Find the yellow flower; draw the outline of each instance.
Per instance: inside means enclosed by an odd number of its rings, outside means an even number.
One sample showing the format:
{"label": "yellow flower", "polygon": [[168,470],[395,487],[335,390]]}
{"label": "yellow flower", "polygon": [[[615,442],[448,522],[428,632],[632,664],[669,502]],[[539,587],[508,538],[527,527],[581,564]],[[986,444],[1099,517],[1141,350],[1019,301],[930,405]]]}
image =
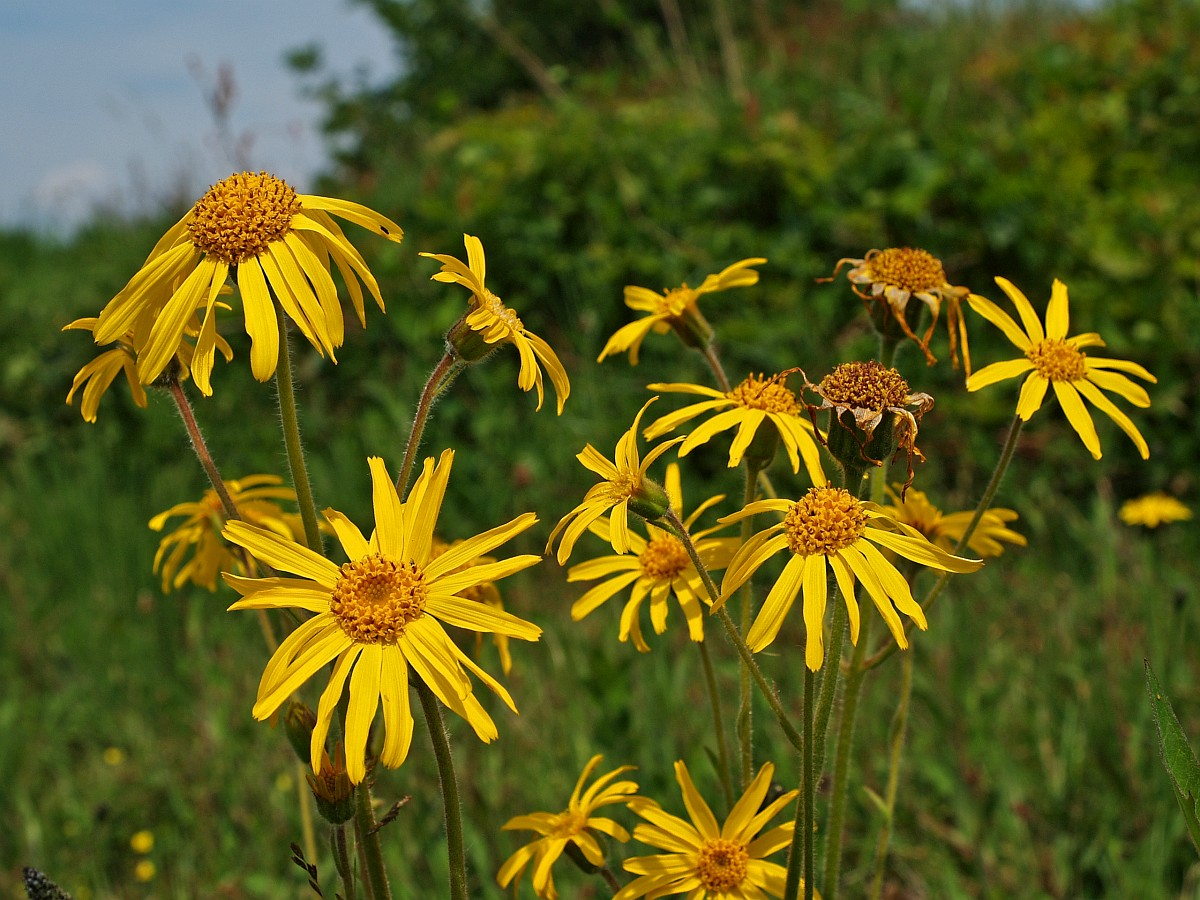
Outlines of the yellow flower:
{"label": "yellow flower", "polygon": [[154,837],[152,832],[148,830],[141,830],[132,835],[130,841],[130,845],[133,850],[140,854],[147,854],[153,849],[154,843]]}
{"label": "yellow flower", "polygon": [[[901,485],[895,485],[889,491],[895,503],[880,508],[884,514],[903,526],[909,526],[938,547],[952,552],[975,514],[970,511],[945,514],[930,502],[925,492],[910,489],[904,492]],[[1019,517],[1014,510],[1003,508],[992,508],[984,512],[966,547],[983,558],[997,557],[1003,553],[1005,543],[1026,547],[1027,539],[1007,526]]]}
{"label": "yellow flower", "polygon": [[134,865],[134,876],[137,881],[145,883],[154,879],[157,873],[156,865],[150,860],[146,859],[141,859]]}
{"label": "yellow flower", "polygon": [[766,378],[762,375],[750,375],[727,393],[700,385],[685,383],[657,383],[648,385],[649,389],[698,395],[711,399],[692,404],[661,417],[646,428],[644,435],[647,440],[654,440],[696,417],[711,412],[716,414],[688,434],[679,449],[679,456],[683,457],[721,432],[736,428],[737,432],[731,444],[728,463],[729,467],[738,466],[760,432],[771,435],[769,454],[773,455],[776,435],[783,443],[794,472],[798,472],[801,456],[814,485],[824,485],[826,480],[821,463],[817,437],[812,423],[803,413],[797,397],[785,384],[787,372]]}
{"label": "yellow flower", "polygon": [[624,869],[639,876],[616,893],[614,900],[633,900],[640,897],[656,898],[685,893],[688,900],[761,900],[766,896],[782,897],[786,878],[786,868],[765,858],[790,844],[794,823],[789,821],[760,834],[770,821],[799,794],[793,789],[764,806],[774,770],[774,765],[766,762],[721,825],[696,789],[682,760],[675,762],[675,772],[691,822],[667,813],[654,801],[637,797],[629,803],[630,808],[647,822],[635,826],[634,839],[670,852],[624,860]]}
{"label": "yellow flower", "polygon": [[[538,360],[543,364],[556,392],[558,415],[562,412],[570,387],[566,371],[553,349],[540,337],[526,330],[520,318],[485,286],[486,262],[482,244],[477,237],[464,234],[469,266],[450,255],[421,252],[422,256],[442,262],[442,269],[432,277],[435,281],[459,284],[472,292],[471,309],[463,320],[466,327],[490,347],[501,342],[511,343],[518,351],[520,362],[518,385],[524,392],[536,387],[539,411],[544,399],[543,375]],[[451,342],[461,351],[462,343],[452,329]],[[468,351],[465,357],[470,362],[479,357]]]}
{"label": "yellow flower", "polygon": [[[875,314],[872,302],[881,302],[883,314],[896,323],[903,333],[920,347],[930,366],[937,360],[929,349],[929,341],[936,327],[942,303],[946,304],[949,341],[954,367],[958,366],[957,343],[961,339],[966,374],[972,374],[965,320],[961,310],[961,300],[970,293],[966,287],[956,287],[949,284],[941,261],[925,250],[914,248],[888,248],[883,250],[871,249],[863,259],[844,258],[838,261],[833,278],[821,280],[833,280],[844,264],[853,265],[847,276],[856,294],[863,300],[869,312]],[[931,321],[924,334],[918,337],[909,323],[908,301],[914,297],[925,304],[931,312]]]}
{"label": "yellow flower", "polygon": [[[463,590],[460,594],[463,598],[484,604],[501,612],[505,609],[499,589],[493,582],[487,581]],[[506,676],[510,674],[512,667],[512,659],[509,645],[511,640],[504,634],[494,633],[492,637],[500,658],[502,673]],[[460,545],[463,541],[456,541],[451,545],[435,536],[434,540],[433,557],[435,558]],[[497,561],[492,557],[482,556],[464,562],[459,571],[478,565],[488,565]],[[475,655],[479,659],[482,649],[482,634],[476,632]]]}
{"label": "yellow flower", "polygon": [[365,749],[370,728],[382,698],[385,734],[381,759],[388,768],[401,766],[409,751],[413,725],[408,693],[409,665],[443,704],[467,721],[485,743],[499,736],[494,723],[475,696],[465,666],[516,711],[508,692],[458,648],[442,628],[442,622],[475,631],[501,633],[524,640],[538,640],[542,630],[531,623],[463,598],[462,592],[484,581],[495,581],[536,564],[541,557],[526,555],[460,570],[463,563],[492,551],[537,522],[531,512],[468,540],[434,560],[433,536],[453,461],[453,452],[447,449],[436,464],[429,458],[403,504],[381,458],[370,458],[375,528],[369,541],[344,514],[329,508],[323,513],[350,561],[339,566],[301,545],[269,530],[233,520],[225,525],[224,536],[275,569],[301,576],[252,579],[225,574],[225,580],[243,596],[229,609],[298,608],[317,614],[300,625],[278,648],[263,673],[252,715],[260,721],[269,718],[290,696],[329,662],[334,667],[320,699],[310,747],[313,772],[319,772],[325,739],[338,702],[349,679],[349,703],[345,726],[346,765],[351,781],[359,784],[366,775]]}
{"label": "yellow flower", "polygon": [[562,534],[556,557],[560,565],[566,562],[575,543],[592,523],[611,510],[609,521],[609,541],[617,553],[629,553],[633,546],[627,520],[629,511],[647,520],[657,519],[669,509],[669,500],[661,487],[646,478],[647,468],[660,456],[685,438],[677,438],[655,447],[642,461],[637,448],[637,433],[642,415],[657,396],[649,400],[637,414],[631,427],[617,442],[613,462],[609,461],[589,443],[576,457],[584,466],[605,480],[590,487],[581,503],[559,521],[552,532],[546,546],[547,554],[558,535]]}
{"label": "yellow flower", "polygon": [[588,829],[600,832],[622,842],[629,841],[629,832],[610,818],[595,816],[595,811],[605,806],[624,802],[637,791],[637,784],[631,780],[611,781],[634,766],[622,766],[601,776],[584,791],[582,786],[602,760],[602,755],[595,755],[589,760],[575,786],[566,809],[559,813],[539,812],[514,817],[501,827],[505,830],[529,830],[543,836],[520,848],[506,860],[497,874],[497,883],[504,889],[533,863],[532,880],[535,894],[544,900],[555,900],[558,896],[552,877],[552,867],[570,843],[575,846],[589,863],[597,867],[603,866],[605,854],[601,845]]}
{"label": "yellow flower", "polygon": [[1153,383],[1157,380],[1143,367],[1130,361],[1090,357],[1082,352],[1083,348],[1106,345],[1097,333],[1086,333],[1067,338],[1069,319],[1067,286],[1056,278],[1047,310],[1045,329],[1028,299],[1007,279],[998,276],[995,281],[1014,303],[1020,316],[1023,328],[991,301],[975,294],[969,298],[972,308],[1001,330],[1023,354],[1023,358],[992,364],[973,374],[967,381],[967,391],[975,391],[1000,381],[1029,373],[1022,387],[1016,413],[1025,422],[1042,406],[1047,389],[1051,385],[1070,423],[1094,458],[1101,458],[1100,442],[1091,416],[1083,402],[1087,400],[1113,420],[1133,441],[1143,459],[1149,456],[1148,446],[1135,425],[1102,391],[1114,392],[1138,407],[1147,407],[1151,404],[1147,392],[1119,372],[1124,371]]}
{"label": "yellow flower", "polygon": [[848,609],[852,641],[857,643],[860,619],[854,592],[856,581],[861,581],[902,650],[909,646],[897,609],[914,621],[923,631],[928,624],[906,581],[874,544],[922,565],[942,570],[963,573],[978,570],[983,562],[953,556],[914,532],[901,530],[877,505],[861,501],[843,488],[815,487],[799,500],[769,499],[750,503],[741,511],[720,520],[728,523],[763,512],[782,513],[784,520],[754,535],[737,553],[725,571],[718,608],[768,559],[784,549],[792,554],[766,598],[745,640],[754,653],[772,644],[798,594],[803,593],[803,613],[806,630],[806,665],[815,672],[824,661],[823,635],[830,568],[833,572]]}
{"label": "yellow flower", "polygon": [[662,334],[674,328],[689,346],[705,346],[711,338],[713,332],[697,307],[697,299],[704,294],[757,284],[760,274],[751,267],[767,263],[766,258],[747,258],[729,266],[717,274],[709,274],[698,288],[689,288],[686,283],[678,288],[664,290],[661,295],[643,287],[629,285],[624,288],[625,303],[630,309],[648,313],[645,317],[623,326],[609,338],[597,361],[602,361],[607,356],[628,351],[630,363],[636,366],[641,343],[651,331]]}
{"label": "yellow flower", "polygon": [[[231,569],[246,575],[243,555],[229,546],[222,536],[226,515],[221,501],[214,488],[208,488],[199,502],[191,501],[178,504],[152,518],[149,523],[151,530],[162,531],[168,519],[183,515],[185,520],[161,540],[154,559],[154,572],[162,574],[162,587],[164,594],[189,582],[212,591],[216,591],[217,575],[223,570]],[[258,474],[226,482],[226,487],[240,516],[247,522],[268,530],[288,540],[294,540],[303,535],[303,527],[298,513],[287,513],[274,501],[281,500],[296,503],[295,489],[283,485],[281,477],[272,475]]]}
{"label": "yellow flower", "polygon": [[1126,501],[1121,507],[1118,514],[1122,522],[1129,525],[1139,525],[1149,528],[1156,528],[1161,524],[1192,519],[1192,511],[1177,499],[1163,492],[1154,492]]}
{"label": "yellow flower", "polygon": [[216,299],[230,274],[235,274],[244,309],[246,331],[251,339],[251,367],[256,380],[266,381],[274,374],[278,361],[278,324],[276,302],[319,352],[331,355],[343,343],[344,321],[330,267],[331,260],[341,274],[359,318],[365,328],[365,313],[360,279],[383,310],[378,284],[359,253],[329,214],[349,220],[398,243],[403,231],[387,218],[355,202],[297,193],[285,182],[269,174],[241,172],[218,182],[160,239],[139,271],[101,312],[94,334],[99,345],[121,339],[128,331],[149,331],[138,355],[138,378],[147,385],[162,373],[178,349],[187,323],[199,306],[204,312],[192,363],[193,380],[204,394],[212,394],[210,378],[217,340],[215,315]]}
{"label": "yellow flower", "polygon": [[[682,543],[670,533],[646,522],[648,540],[635,533],[630,534],[631,554],[603,557],[573,566],[568,573],[568,581],[573,582],[615,576],[591,588],[572,605],[571,614],[574,621],[581,620],[618,593],[632,585],[632,594],[625,606],[620,621],[619,640],[626,643],[631,637],[638,652],[649,652],[640,624],[640,608],[649,596],[651,622],[657,635],[666,630],[669,597],[674,594],[685,616],[691,640],[703,641],[703,614],[700,601],[709,602],[703,581]],[[701,560],[710,572],[725,568],[740,543],[738,539],[708,537],[720,527],[694,533],[692,537]],[[673,463],[668,466],[665,489],[672,508],[682,515],[683,503],[679,466]],[[688,530],[704,511],[725,498],[718,494],[703,503],[682,522]],[[599,518],[589,528],[605,541],[609,540],[608,523]]]}

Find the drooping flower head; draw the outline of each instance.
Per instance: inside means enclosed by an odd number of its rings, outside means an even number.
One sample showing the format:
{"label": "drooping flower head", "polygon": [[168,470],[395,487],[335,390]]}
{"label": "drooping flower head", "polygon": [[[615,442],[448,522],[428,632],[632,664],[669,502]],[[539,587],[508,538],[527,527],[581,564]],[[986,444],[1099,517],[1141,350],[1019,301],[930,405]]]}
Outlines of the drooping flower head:
{"label": "drooping flower head", "polygon": [[646,821],[635,826],[634,839],[669,852],[625,860],[624,869],[639,876],[616,893],[614,900],[631,900],[685,894],[689,900],[762,900],[765,896],[782,897],[787,876],[784,866],[765,859],[790,844],[794,823],[789,821],[763,832],[770,822],[799,794],[794,789],[765,804],[775,766],[766,762],[721,824],[694,785],[683,761],[675,762],[675,771],[690,821],[665,812],[655,801],[640,797],[629,802],[630,809]]}
{"label": "drooping flower head", "polygon": [[[938,547],[953,552],[974,515],[972,511],[945,514],[930,502],[925,492],[910,489],[906,493],[902,485],[895,485],[888,490],[894,502],[881,508],[886,515],[902,526],[909,526]],[[1009,527],[1019,516],[1014,510],[1003,508],[992,508],[985,511],[967,544],[967,549],[984,558],[997,557],[1005,551],[1005,544],[1027,546],[1027,538]]]}
{"label": "drooping flower head", "polygon": [[714,333],[697,306],[698,298],[704,294],[757,284],[760,274],[751,267],[767,263],[766,258],[746,258],[727,267],[719,273],[708,275],[698,288],[691,288],[685,283],[680,287],[665,290],[660,294],[643,287],[629,285],[624,288],[625,303],[631,309],[647,313],[644,317],[623,326],[609,338],[597,361],[601,361],[608,356],[628,351],[630,364],[637,365],[641,343],[651,331],[662,334],[674,329],[686,346],[704,348],[711,340]]}
{"label": "drooping flower head", "polygon": [[1056,278],[1047,310],[1045,329],[1026,296],[1005,278],[997,277],[996,282],[1016,306],[1022,325],[1018,326],[1010,316],[988,299],[972,294],[969,299],[972,308],[1003,332],[1023,354],[1022,358],[992,364],[973,374],[967,381],[967,391],[975,391],[995,383],[1029,373],[1020,392],[1016,414],[1026,422],[1041,407],[1048,387],[1052,386],[1067,419],[1094,458],[1101,459],[1101,447],[1094,423],[1083,401],[1087,400],[1107,415],[1131,438],[1143,459],[1149,457],[1149,448],[1135,425],[1102,391],[1112,391],[1142,409],[1151,405],[1147,392],[1119,372],[1124,371],[1155,384],[1157,380],[1143,367],[1130,361],[1091,357],[1082,352],[1084,348],[1106,345],[1097,333],[1084,333],[1068,338],[1069,315],[1067,286]]}
{"label": "drooping flower head", "polygon": [[652,397],[638,412],[631,427],[618,441],[612,463],[589,443],[576,457],[582,464],[603,479],[588,490],[582,502],[560,520],[551,533],[546,549],[548,554],[554,542],[562,534],[556,557],[560,565],[566,562],[576,542],[594,521],[609,512],[609,541],[618,554],[631,552],[633,545],[627,519],[630,511],[648,521],[658,520],[670,507],[670,501],[662,487],[645,476],[649,466],[670,448],[682,441],[682,437],[661,444],[653,449],[642,460],[637,447],[637,434],[641,417],[657,397]]}
{"label": "drooping flower head", "polygon": [[552,867],[565,851],[577,850],[587,862],[596,867],[604,866],[605,853],[601,844],[591,832],[595,831],[625,843],[630,837],[628,831],[612,819],[594,815],[597,809],[626,801],[639,790],[637,784],[630,780],[613,781],[634,766],[622,766],[599,777],[584,791],[584,784],[603,759],[603,755],[595,755],[590,759],[576,783],[566,809],[558,813],[538,812],[514,817],[502,826],[504,830],[530,830],[542,836],[519,849],[506,860],[497,874],[497,882],[502,889],[520,877],[532,862],[532,881],[535,894],[544,900],[556,900],[558,894],[553,881]]}
{"label": "drooping flower head", "polygon": [[[877,330],[884,334],[890,323],[894,323],[903,334],[919,346],[930,366],[937,360],[929,349],[929,341],[936,327],[942,304],[946,304],[946,319],[953,365],[958,367],[958,343],[961,339],[966,374],[971,375],[971,366],[965,320],[961,310],[961,302],[969,293],[968,288],[949,285],[941,260],[924,250],[913,248],[888,248],[883,250],[871,249],[863,259],[845,258],[839,260],[832,277],[824,280],[833,280],[845,264],[853,266],[847,274],[854,291],[863,301]],[[918,323],[919,307],[909,309],[909,300],[914,297],[931,311],[931,321],[925,332],[919,337],[912,328]]]}
{"label": "drooping flower head", "polygon": [[735,555],[727,567],[715,609],[726,602],[769,558],[786,549],[791,555],[763,603],[746,638],[747,646],[756,653],[773,643],[797,596],[801,595],[806,634],[806,665],[816,672],[824,661],[823,631],[828,594],[828,575],[831,568],[847,607],[852,641],[857,644],[860,620],[854,585],[860,581],[889,627],[900,649],[909,647],[898,612],[904,613],[923,630],[928,626],[923,612],[912,596],[908,583],[875,545],[886,548],[907,559],[935,569],[961,573],[976,571],[983,562],[954,556],[937,547],[911,529],[902,529],[875,504],[859,500],[844,488],[814,487],[798,500],[770,499],[752,502],[739,512],[719,520],[730,523],[765,511],[783,515],[783,520],[755,534]]}
{"label": "drooping flower head", "polygon": [[1192,510],[1176,498],[1163,492],[1159,491],[1126,501],[1118,511],[1119,518],[1127,525],[1137,525],[1152,529],[1164,524],[1192,519]]}
{"label": "drooping flower head", "polygon": [[345,729],[346,765],[351,782],[360,783],[366,775],[365,749],[370,728],[382,699],[385,734],[381,758],[386,767],[398,767],[408,755],[413,727],[408,691],[409,669],[449,708],[467,721],[485,743],[499,736],[494,723],[475,696],[465,668],[476,675],[515,712],[515,706],[507,691],[455,645],[441,624],[536,641],[542,629],[526,621],[464,598],[463,592],[483,582],[499,580],[538,563],[541,557],[526,555],[464,568],[464,564],[489,553],[534,524],[537,517],[530,512],[470,539],[434,559],[433,538],[453,460],[453,451],[445,450],[436,466],[429,458],[403,503],[381,458],[370,458],[375,528],[369,540],[344,514],[329,508],[323,513],[350,561],[339,566],[302,545],[267,530],[237,521],[226,523],[224,536],[277,570],[300,576],[251,579],[225,574],[225,580],[243,596],[229,609],[298,608],[317,614],[303,622],[278,648],[263,673],[252,715],[260,721],[270,717],[283,702],[329,662],[334,666],[321,697],[311,741],[311,765],[318,772],[331,719],[348,681],[350,696]]}
{"label": "drooping flower head", "polygon": [[523,391],[537,389],[539,411],[544,399],[543,375],[538,360],[544,366],[556,393],[558,414],[562,413],[570,388],[566,371],[553,349],[540,337],[527,330],[515,312],[485,286],[486,262],[482,244],[477,237],[464,234],[469,264],[465,264],[453,256],[423,252],[421,256],[434,259],[442,263],[442,269],[431,278],[436,281],[459,284],[472,292],[471,307],[460,323],[451,329],[448,340],[462,359],[471,362],[486,356],[499,343],[510,343],[517,349],[520,360],[518,383]]}
{"label": "drooping flower head", "polygon": [[[571,607],[572,620],[579,621],[626,588],[633,588],[620,619],[619,641],[631,640],[640,653],[651,649],[644,639],[640,619],[642,605],[648,598],[652,625],[657,635],[666,631],[670,597],[674,595],[683,611],[692,641],[703,641],[703,611],[701,600],[707,605],[709,601],[702,579],[683,544],[672,533],[646,522],[646,538],[630,531],[631,553],[602,557],[572,566],[568,573],[569,582],[606,579],[586,592]],[[708,499],[683,520],[703,564],[711,572],[725,568],[740,542],[737,538],[719,538],[710,536],[722,526],[693,533],[691,527],[703,512],[725,498],[723,494]],[[682,518],[684,509],[679,465],[670,463],[664,486],[672,508]],[[596,519],[589,529],[605,541],[609,541],[609,525],[604,519]]]}
{"label": "drooping flower head", "polygon": [[361,284],[366,285],[381,310],[385,307],[376,281],[362,257],[331,217],[336,215],[399,243],[403,233],[393,221],[356,202],[297,193],[289,184],[265,172],[241,172],[216,183],[158,242],[139,271],[102,311],[93,334],[99,345],[121,339],[127,332],[149,329],[144,346],[139,349],[137,367],[140,384],[149,384],[161,374],[177,351],[187,323],[199,307],[203,312],[192,363],[193,379],[204,395],[212,394],[210,378],[217,342],[216,299],[230,274],[235,275],[243,306],[246,330],[251,339],[251,367],[256,380],[267,381],[278,365],[278,306],[320,353],[331,355],[343,343],[344,322],[330,263],[340,271],[361,324],[366,325]]}

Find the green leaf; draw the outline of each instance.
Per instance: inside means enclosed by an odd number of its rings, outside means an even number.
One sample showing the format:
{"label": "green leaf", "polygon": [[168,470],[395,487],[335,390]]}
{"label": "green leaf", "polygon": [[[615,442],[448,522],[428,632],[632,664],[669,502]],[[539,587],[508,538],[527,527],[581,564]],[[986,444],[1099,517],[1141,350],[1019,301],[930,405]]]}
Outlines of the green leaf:
{"label": "green leaf", "polygon": [[1165,695],[1147,660],[1145,664],[1146,678],[1158,739],[1160,755],[1171,781],[1194,845],[1200,853],[1200,766],[1190,746],[1169,700]]}

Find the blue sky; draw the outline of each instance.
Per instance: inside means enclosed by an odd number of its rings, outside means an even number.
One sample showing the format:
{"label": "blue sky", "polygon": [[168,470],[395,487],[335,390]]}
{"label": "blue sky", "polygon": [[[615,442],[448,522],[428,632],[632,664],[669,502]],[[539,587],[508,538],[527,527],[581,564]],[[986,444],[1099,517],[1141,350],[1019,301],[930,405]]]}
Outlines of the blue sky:
{"label": "blue sky", "polygon": [[204,99],[205,88],[191,71],[197,64],[211,81],[221,64],[231,65],[238,90],[231,114],[232,132],[251,134],[250,167],[270,170],[304,190],[325,159],[325,148],[317,127],[320,109],[300,96],[300,82],[283,64],[285,51],[314,42],[322,47],[329,69],[342,75],[361,70],[375,81],[396,71],[391,42],[368,12],[346,0],[123,0],[111,4],[87,0],[0,1],[0,58],[4,73],[0,112],[4,135],[0,143],[0,226],[25,225],[54,230],[69,228],[97,206],[129,210],[146,206],[181,184],[196,192],[231,172],[233,164],[222,149]]}

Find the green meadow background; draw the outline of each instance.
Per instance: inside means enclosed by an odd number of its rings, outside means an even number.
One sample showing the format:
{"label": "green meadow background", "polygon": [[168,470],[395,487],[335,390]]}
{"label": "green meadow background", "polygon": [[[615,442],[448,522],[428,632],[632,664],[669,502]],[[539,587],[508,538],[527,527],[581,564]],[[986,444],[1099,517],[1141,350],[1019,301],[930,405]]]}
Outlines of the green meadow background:
{"label": "green meadow background", "polygon": [[[562,417],[517,390],[513,351],[468,371],[436,409],[425,451],[458,450],[441,525],[447,539],[467,536],[530,509],[542,520],[510,549],[534,553],[591,482],[573,456],[589,441],[608,454],[655,381],[705,381],[705,369],[671,337],[650,336],[640,366],[594,361],[607,336],[629,319],[622,287],[691,284],[743,257],[767,256],[760,285],[704,299],[731,373],[802,367],[814,380],[839,361],[870,356],[874,342],[847,283],[821,284],[839,259],[886,246],[923,246],[943,259],[952,282],[1001,300],[991,277],[1008,276],[1043,310],[1053,277],[1070,285],[1072,331],[1100,331],[1112,356],[1140,361],[1158,376],[1151,408],[1133,415],[1153,451],[1147,463],[1113,424],[1098,416],[1105,457],[1094,463],[1052,402],[1031,421],[997,503],[1017,509],[1030,544],[953,583],[919,637],[909,737],[885,895],[890,898],[1167,898],[1200,896],[1200,871],[1158,756],[1142,665],[1149,658],[1193,739],[1200,738],[1199,542],[1194,521],[1149,532],[1121,526],[1114,512],[1124,499],[1159,488],[1196,503],[1200,231],[1200,4],[1139,0],[1088,7],[911,8],[886,2],[694,4],[683,15],[686,43],[663,22],[671,3],[496,0],[482,18],[463,2],[367,0],[410,62],[404,78],[379,89],[330,78],[316,47],[293,54],[298,81],[323,102],[336,161],[318,192],[362,200],[407,229],[399,247],[346,227],[382,283],[389,310],[349,329],[337,366],[297,347],[302,418],[318,502],[370,523],[367,454],[398,466],[419,389],[466,297],[461,289],[434,284],[420,250],[461,255],[463,231],[482,237],[490,286],[560,352],[573,386]],[[296,766],[281,736],[249,716],[266,651],[252,614],[225,614],[231,591],[162,593],[150,567],[158,538],[144,523],[206,487],[166,396],[139,411],[119,384],[105,397],[95,426],[62,403],[72,376],[96,351],[86,337],[59,328],[102,307],[194,197],[138,221],[97,217],[71,237],[0,233],[0,896],[21,896],[20,867],[33,864],[83,898],[313,897],[287,846],[300,838]],[[501,585],[508,607],[546,629],[540,644],[514,646],[516,718],[487,696],[501,739],[483,747],[458,720],[450,723],[463,785],[474,896],[500,896],[492,875],[523,838],[498,829],[514,813],[562,807],[584,761],[599,751],[611,767],[635,763],[643,790],[680,811],[670,763],[683,757],[711,796],[716,782],[704,759],[711,730],[697,656],[677,626],[641,655],[617,640],[617,603],[573,624],[567,611],[581,590],[550,560]],[[968,397],[939,331],[934,369],[908,349],[898,360],[913,386],[938,400],[923,424],[917,485],[946,510],[971,508],[986,482],[1017,398],[1013,382]],[[273,389],[250,378],[246,338],[229,322],[236,361],[219,365],[198,414],[226,475],[285,471]],[[409,762],[377,779],[382,802],[413,798],[382,834],[398,897],[442,897],[446,878],[436,771],[420,725]],[[869,677],[859,719],[843,896],[864,895],[880,818],[866,791],[882,792],[898,669],[896,658]],[[740,491],[719,440],[688,457],[687,496]],[[803,633],[797,620],[761,660],[793,707],[800,692]],[[798,767],[768,716],[757,715],[758,748],[792,786]],[[976,365],[1013,356],[1003,336],[971,316]],[[555,876],[566,899],[607,896],[564,860]],[[131,834],[151,829],[156,878],[138,883]],[[722,674],[735,683],[733,653],[711,627]],[[333,865],[318,855],[325,896],[333,896]],[[574,561],[602,549],[584,541]]]}

